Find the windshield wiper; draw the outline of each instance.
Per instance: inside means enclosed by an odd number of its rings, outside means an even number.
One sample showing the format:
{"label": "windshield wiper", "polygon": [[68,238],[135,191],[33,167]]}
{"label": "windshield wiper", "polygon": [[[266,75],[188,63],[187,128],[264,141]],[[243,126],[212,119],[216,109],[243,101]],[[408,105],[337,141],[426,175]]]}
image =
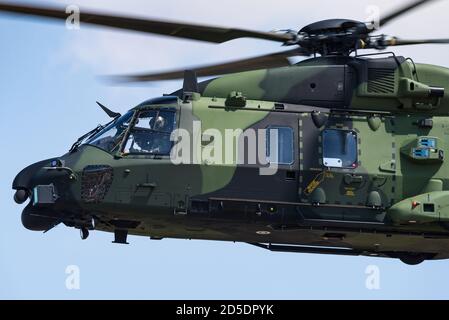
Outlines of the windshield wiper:
{"label": "windshield wiper", "polygon": [[117,121],[119,119],[114,119],[108,123],[104,125],[99,125],[94,129],[87,133],[81,137],[74,143],[69,151],[71,153],[72,153],[78,150],[79,146],[81,145],[83,141],[92,137],[104,129]]}
{"label": "windshield wiper", "polygon": [[110,122],[109,124],[105,125],[99,125],[94,129],[87,133],[81,137],[74,143],[69,151],[71,153],[72,153],[78,150],[79,146],[81,145],[83,141],[93,136],[102,130],[111,123],[113,122]]}

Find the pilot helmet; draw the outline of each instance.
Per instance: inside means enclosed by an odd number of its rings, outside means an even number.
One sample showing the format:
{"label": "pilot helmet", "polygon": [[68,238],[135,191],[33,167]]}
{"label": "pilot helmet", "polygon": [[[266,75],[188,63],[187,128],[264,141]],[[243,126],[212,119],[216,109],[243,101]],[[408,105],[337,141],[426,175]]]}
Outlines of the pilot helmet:
{"label": "pilot helmet", "polygon": [[164,117],[160,116],[158,116],[155,121],[154,126],[154,130],[160,130],[164,128],[166,124],[166,121]]}

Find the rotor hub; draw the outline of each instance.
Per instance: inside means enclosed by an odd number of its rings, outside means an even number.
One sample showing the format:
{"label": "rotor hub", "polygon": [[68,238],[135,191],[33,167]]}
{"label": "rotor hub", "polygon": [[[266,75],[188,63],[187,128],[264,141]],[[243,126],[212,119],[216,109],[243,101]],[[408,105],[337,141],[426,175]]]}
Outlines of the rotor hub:
{"label": "rotor hub", "polygon": [[303,28],[299,31],[298,44],[302,47],[308,49],[312,53],[318,53],[322,55],[330,55],[334,54],[339,55],[348,55],[353,51],[361,47],[364,41],[368,37],[369,30],[366,24],[359,21],[344,19],[330,19],[317,22],[309,25]]}

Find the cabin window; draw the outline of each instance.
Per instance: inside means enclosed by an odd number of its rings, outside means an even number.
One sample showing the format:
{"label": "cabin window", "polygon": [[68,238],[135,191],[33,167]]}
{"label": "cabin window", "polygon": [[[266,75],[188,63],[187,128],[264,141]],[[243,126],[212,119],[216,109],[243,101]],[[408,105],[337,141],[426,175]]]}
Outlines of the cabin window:
{"label": "cabin window", "polygon": [[322,135],[323,147],[323,163],[325,167],[346,168],[356,168],[358,163],[357,137],[357,133],[351,130],[336,130],[324,130]]}
{"label": "cabin window", "polygon": [[288,127],[272,126],[267,128],[266,135],[266,154],[268,162],[274,164],[289,165],[293,164],[294,160],[294,133],[292,128]]}
{"label": "cabin window", "polygon": [[176,127],[176,109],[159,109],[161,110],[151,109],[153,110],[140,111],[133,127],[130,131],[125,145],[124,154],[144,154],[158,156],[165,156],[169,155],[173,146],[173,143],[170,138],[172,133]]}

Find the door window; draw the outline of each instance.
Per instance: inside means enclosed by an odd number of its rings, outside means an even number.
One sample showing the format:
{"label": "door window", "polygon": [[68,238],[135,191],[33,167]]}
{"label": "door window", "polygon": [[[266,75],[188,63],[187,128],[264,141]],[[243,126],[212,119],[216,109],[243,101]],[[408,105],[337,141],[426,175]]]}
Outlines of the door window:
{"label": "door window", "polygon": [[357,133],[351,130],[336,130],[331,129],[323,131],[323,162],[325,167],[348,168],[356,168],[358,164],[357,135]]}
{"label": "door window", "polygon": [[293,129],[289,127],[272,126],[267,129],[266,134],[266,152],[268,163],[287,165],[293,164],[294,160],[294,136]]}

